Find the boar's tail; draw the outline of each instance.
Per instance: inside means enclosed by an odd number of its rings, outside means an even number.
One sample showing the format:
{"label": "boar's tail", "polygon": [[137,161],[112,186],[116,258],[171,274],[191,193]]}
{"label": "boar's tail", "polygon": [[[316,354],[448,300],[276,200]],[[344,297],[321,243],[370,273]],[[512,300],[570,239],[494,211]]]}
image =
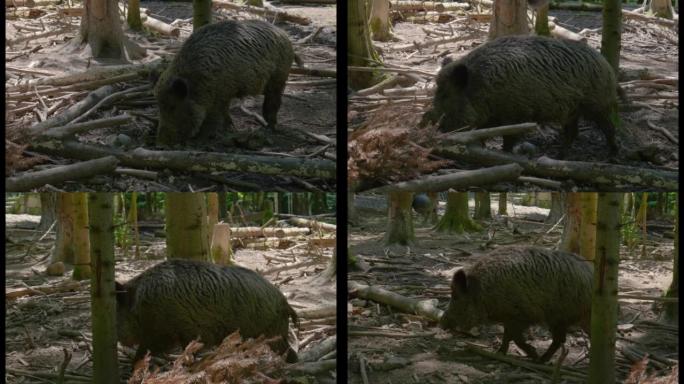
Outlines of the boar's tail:
{"label": "boar's tail", "polygon": [[294,60],[298,67],[303,68],[304,66],[304,64],[301,58],[298,54],[295,53],[294,58]]}

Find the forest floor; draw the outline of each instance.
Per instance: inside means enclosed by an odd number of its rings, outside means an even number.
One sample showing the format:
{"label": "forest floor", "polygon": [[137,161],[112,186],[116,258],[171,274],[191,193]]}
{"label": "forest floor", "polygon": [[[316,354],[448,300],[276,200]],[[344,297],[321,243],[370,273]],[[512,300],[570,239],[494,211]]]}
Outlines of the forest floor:
{"label": "forest floor", "polygon": [[[422,115],[432,106],[434,79],[446,56],[456,60],[488,40],[489,22],[482,22],[467,15],[459,15],[447,23],[424,22],[416,23],[397,21],[393,26],[394,41],[383,42],[373,41],[385,66],[406,71],[411,79],[405,79],[381,92],[353,93],[349,98],[348,124],[353,131],[349,136],[370,147],[349,162],[361,168],[369,167],[375,150],[384,155],[383,162],[378,161],[379,165],[390,163],[381,177],[370,178],[368,187],[414,178],[432,173],[435,168],[415,166],[402,167],[406,153],[418,153],[415,143],[428,150],[443,145],[443,137],[435,129],[417,128]],[[604,136],[592,123],[581,120],[579,134],[563,160],[616,164],[654,171],[678,172],[679,163],[678,154],[679,119],[678,114],[678,32],[670,28],[625,18],[623,22],[619,81],[627,96],[628,105],[621,105],[619,115],[621,122],[617,136],[620,149],[616,157],[610,159]],[[549,15],[556,18],[556,24],[583,36],[591,47],[599,49],[601,42],[600,30],[602,23],[602,12],[551,10]],[[558,159],[563,148],[560,127],[542,125],[536,131],[526,135],[525,140],[534,145],[534,154],[527,154],[531,161],[542,156]],[[471,157],[457,160],[448,160],[447,164],[435,165],[440,169],[476,169],[482,167],[484,161],[475,156]],[[518,181],[509,183],[501,183],[502,190],[513,191],[537,190],[538,186],[533,183]],[[560,189],[575,188],[582,190],[595,191],[597,187],[593,182],[575,180],[569,185],[565,185]],[[435,40],[454,38],[461,36],[460,40],[418,49],[413,45]],[[487,141],[486,148],[500,150],[503,138],[498,137]],[[625,185],[604,186],[609,189],[640,190],[650,188]],[[383,137],[377,149],[371,142],[377,136]],[[445,158],[434,152],[428,157],[432,160]],[[670,82],[668,86],[652,85],[660,81]],[[381,143],[390,143],[391,148],[383,148]],[[399,139],[400,132],[406,132],[406,138]],[[570,181],[559,176],[556,181]],[[373,132],[362,138],[365,131]]]}
{"label": "forest floor", "polygon": [[[73,354],[65,373],[89,382],[92,374],[92,343],[89,279],[68,292],[53,291],[49,294],[29,295],[7,300],[6,317],[6,383],[23,383],[54,382],[55,375],[64,359],[63,348]],[[331,261],[332,247],[308,246],[308,240],[321,237],[317,233],[285,238],[277,244],[284,249],[268,248],[259,249],[235,248],[234,260],[239,265],[258,271],[281,290],[290,304],[300,315],[300,328],[297,332],[300,355],[324,340],[336,335],[335,320],[336,297],[335,280],[326,279],[323,272]],[[41,216],[6,214],[6,291],[22,290],[37,286],[52,288],[70,283],[70,267],[64,277],[47,277],[45,271],[54,243],[54,231],[47,234],[35,230]],[[163,235],[163,223],[141,222],[140,253],[145,260],[134,260],[134,246],[130,247],[126,255],[117,247],[116,281],[124,282],[164,259],[165,239],[154,234]],[[135,350],[119,346],[120,372],[127,377],[131,371],[131,359]],[[315,383],[334,383],[334,371],[321,371],[309,377]],[[37,372],[52,374],[52,378],[41,375]],[[319,314],[311,313],[314,308]]]}
{"label": "forest floor", "polygon": [[[54,153],[42,152],[36,145],[37,138],[28,134],[28,127],[44,120],[59,117],[66,109],[83,100],[95,87],[82,89],[80,82],[25,89],[16,86],[32,79],[58,77],[129,64],[132,71],[175,54],[192,30],[192,2],[142,2],[141,7],[146,8],[151,16],[180,28],[179,38],[147,32],[139,33],[125,29],[125,37],[146,50],[144,57],[126,62],[92,59],[89,49],[73,48],[72,39],[78,35],[79,17],[61,17],[54,7],[35,7],[30,17],[22,16],[11,8],[7,9],[6,35],[9,43],[6,53],[8,94],[6,100],[7,177],[28,170],[36,170],[73,163],[77,158],[65,151]],[[185,149],[232,155],[261,156],[278,159],[294,159],[334,167],[336,152],[336,79],[291,73],[282,101],[276,132],[269,132],[252,114],[261,115],[262,95],[233,101],[230,109],[233,122],[232,140],[216,141]],[[125,166],[154,172],[141,175],[120,170],[54,186],[67,191],[116,191],[261,190],[271,190],[277,186],[285,190],[335,190],[335,178],[280,174],[253,173],[241,170],[221,171],[199,171],[189,163],[169,171],[166,167],[134,159]],[[139,78],[114,84],[116,93],[141,86],[143,91],[103,104],[81,122],[114,117],[127,112],[133,119],[122,125],[91,129],[78,135],[77,143],[93,145],[107,152],[128,153],[139,146],[153,150],[158,119],[158,108],[148,78]],[[336,70],[336,9],[332,6],[289,7],[281,5],[278,9],[310,18],[309,26],[282,21],[276,24],[289,34],[295,49],[307,68]],[[214,10],[214,21],[233,19],[241,20],[259,18],[251,13],[223,10]],[[38,30],[42,33],[62,31],[57,35],[34,39],[16,44],[10,42]]]}
{"label": "forest floor", "polygon": [[[349,336],[349,384],[362,383],[362,365],[369,382],[395,383],[548,383],[551,379],[549,368],[534,364],[512,342],[508,352],[509,362],[477,355],[463,349],[468,342],[493,353],[499,347],[504,328],[499,324],[491,324],[481,328],[477,339],[453,335],[424,317],[399,311],[389,306],[353,297],[350,301],[349,331],[363,331],[374,336]],[[417,300],[436,300],[440,309],[446,310],[450,295],[450,281],[455,271],[474,262],[478,255],[494,247],[513,245],[533,245],[548,248],[557,246],[563,227],[544,222],[549,209],[519,205],[519,201],[508,201],[508,216],[494,215],[492,220],[483,222],[483,232],[460,235],[437,233],[418,216],[414,216],[416,242],[409,247],[385,246],[383,240],[388,220],[382,199],[358,193],[357,200],[365,200],[357,204],[359,221],[349,228],[350,238],[349,252],[370,266],[366,271],[349,271],[348,280],[380,288]],[[648,351],[651,360],[668,361],[665,365],[655,364],[661,375],[670,373],[670,367],[678,361],[678,331],[676,327],[654,324],[658,317],[651,302],[620,298],[620,312],[618,321],[617,370],[619,381],[624,381],[632,365]],[[673,245],[671,221],[657,221],[648,232],[647,258],[639,260],[640,248],[630,251],[622,246],[619,270],[619,293],[660,297],[671,282]],[[564,383],[586,382],[588,367],[588,338],[583,332],[570,332],[565,346],[569,352],[562,365],[580,376],[563,375]],[[527,340],[540,352],[550,345],[550,334],[545,327],[532,327]],[[498,207],[498,202],[493,198],[492,207]]]}

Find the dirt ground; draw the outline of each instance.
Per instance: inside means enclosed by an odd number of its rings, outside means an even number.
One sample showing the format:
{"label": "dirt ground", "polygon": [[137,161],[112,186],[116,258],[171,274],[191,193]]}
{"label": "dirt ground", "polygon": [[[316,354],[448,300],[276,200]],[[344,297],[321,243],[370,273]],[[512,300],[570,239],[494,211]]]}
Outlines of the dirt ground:
{"label": "dirt ground", "polygon": [[[275,132],[268,131],[252,114],[261,114],[262,96],[234,100],[230,108],[233,125],[230,139],[198,144],[186,149],[230,154],[265,155],[307,160],[336,161],[336,86],[335,79],[292,74],[289,79],[278,116],[278,126]],[[146,178],[127,172],[96,176],[86,180],[64,183],[54,186],[67,191],[113,191],[132,190],[143,191],[234,190],[272,190],[277,187],[287,190],[335,190],[335,179],[278,175],[268,175],[239,171],[217,172],[195,171],[172,171],[161,168],[151,168],[158,172]],[[25,35],[27,28],[64,29],[61,35],[37,39],[8,47],[6,54],[8,76],[6,84],[10,86],[29,79],[86,72],[90,68],[126,64],[109,60],[93,60],[88,52],[74,51],[68,41],[77,34],[80,18],[60,18],[48,12],[41,19],[9,18],[5,28],[8,40]],[[155,149],[154,142],[158,117],[158,107],[150,89],[141,95],[106,104],[83,121],[112,117],[126,112],[134,116],[132,122],[121,126],[95,129],[79,136],[77,141],[123,152],[139,147]],[[311,18],[312,23],[306,26],[287,22],[276,24],[288,32],[297,52],[307,68],[336,70],[336,7],[281,7],[286,11]],[[42,114],[41,119],[52,118],[86,96],[87,92],[54,91],[54,87],[38,88],[38,95],[19,96],[9,92],[6,103],[7,140],[18,146],[32,144],[32,140],[23,135],[27,127],[37,123],[37,114]],[[128,64],[143,64],[174,55],[191,32],[192,2],[142,2],[141,7],[148,9],[151,16],[181,28],[179,39],[154,34],[125,31],[127,38],[146,49],[146,56],[139,60],[130,60]],[[25,159],[8,169],[8,176],[32,166],[32,170],[42,169],[49,165],[61,165],[73,162],[68,156],[56,154],[44,156],[28,147],[21,157]],[[249,13],[220,10],[214,12],[215,20],[257,18]],[[146,78],[117,84],[117,92],[150,83]],[[303,44],[296,43],[317,31],[316,37]],[[44,95],[40,94],[42,89],[51,89]]]}
{"label": "dirt ground", "polygon": [[[365,261],[371,267],[367,271],[349,272],[348,280],[379,287],[415,300],[436,300],[439,308],[445,310],[450,296],[449,282],[455,271],[474,262],[480,254],[495,246],[535,244],[549,249],[557,245],[563,228],[544,223],[548,209],[522,206],[518,200],[509,200],[508,217],[494,215],[493,220],[484,223],[483,232],[458,235],[436,233],[418,217],[414,216],[416,243],[409,247],[387,247],[383,245],[386,222],[384,201],[359,194],[357,198],[360,221],[350,228],[350,253]],[[375,332],[375,336],[349,336],[349,384],[362,383],[360,366],[364,365],[369,382],[392,383],[549,383],[551,377],[541,369],[526,370],[522,365],[511,365],[463,351],[467,342],[494,353],[500,344],[504,329],[499,323],[481,327],[478,338],[454,335],[439,328],[437,324],[420,316],[400,312],[385,305],[355,298],[350,300],[349,331]],[[620,383],[635,360],[634,350],[678,361],[677,327],[669,331],[654,328],[650,322],[658,318],[649,302],[621,298],[618,325],[617,364]],[[619,278],[619,293],[659,297],[671,282],[673,240],[663,236],[663,228],[649,232],[648,259],[637,260],[638,251],[621,250]],[[588,371],[588,337],[580,330],[569,333],[565,346],[570,351],[562,366],[586,375]],[[544,327],[532,327],[527,340],[540,352],[550,345],[550,334]],[[512,342],[507,355],[525,363],[532,363]],[[587,382],[563,376],[564,382]],[[498,201],[493,197],[492,207],[498,207]],[[471,211],[475,205],[471,199]]]}
{"label": "dirt ground", "polygon": [[[565,160],[610,163],[663,171],[679,171],[678,144],[679,127],[678,86],[671,86],[661,92],[633,80],[640,79],[678,79],[678,36],[676,31],[633,20],[624,20],[620,62],[621,71],[620,82],[630,105],[621,104],[619,116],[621,121],[617,136],[620,147],[617,157],[609,158],[605,137],[591,122],[580,121],[580,134],[566,154]],[[434,83],[431,77],[417,71],[437,74],[444,57],[459,58],[486,41],[489,24],[470,20],[463,16],[457,16],[455,20],[445,24],[397,22],[392,26],[396,41],[382,42],[374,41],[383,62],[387,66],[413,71],[413,75],[422,79],[403,92],[399,85],[381,94],[350,95],[348,122],[351,129],[367,129],[376,128],[396,131],[407,130],[412,141],[426,148],[432,148],[441,143],[438,136],[416,128],[421,116],[431,106]],[[596,49],[600,47],[601,12],[551,11],[550,16],[556,17],[556,23],[587,38],[588,44]],[[553,125],[540,126],[538,130],[525,136],[525,140],[534,145],[534,153],[531,158],[542,156],[558,159],[562,148],[561,129]],[[410,48],[401,50],[397,47],[452,36],[464,36],[463,40],[420,49]],[[465,161],[450,161],[449,165],[442,168],[475,169],[483,166]],[[506,190],[531,190],[537,186],[520,182],[511,184]],[[564,188],[578,188],[582,190],[596,190],[595,186],[580,181]],[[503,140],[499,137],[487,141],[486,148],[500,150]],[[414,178],[411,175],[397,175],[393,182]],[[627,190],[635,187],[621,186]],[[438,154],[430,158],[439,158]]]}
{"label": "dirt ground", "polygon": [[[90,284],[86,282],[76,291],[24,297],[7,302],[6,321],[6,383],[40,382],[23,375],[13,375],[11,369],[36,372],[54,372],[64,359],[62,348],[69,350],[73,355],[67,369],[67,374],[88,378],[92,373],[91,348]],[[295,245],[285,249],[267,249],[263,250],[239,249],[235,251],[235,260],[237,264],[260,272],[283,292],[294,309],[299,312],[306,309],[330,307],[336,306],[335,281],[321,281],[321,273],[326,267],[332,255],[332,248],[307,249],[305,235],[295,239]],[[40,216],[7,214],[6,219],[6,289],[30,286],[47,285],[53,286],[70,279],[62,277],[46,277],[45,270],[54,242],[54,233],[36,242],[43,234],[33,230],[40,220]],[[165,240],[153,234],[160,229],[142,226],[141,230],[140,253],[150,260],[133,260],[134,248],[129,249],[128,258],[124,259],[122,251],[117,248],[116,281],[125,282],[164,258]],[[299,353],[335,333],[335,317],[309,318],[299,316],[301,327],[298,333]],[[309,265],[271,273],[267,271],[285,265],[268,257],[288,258],[290,264],[313,260]],[[131,359],[135,351],[125,347],[125,356],[120,352],[120,371],[127,376],[131,371]],[[334,383],[334,373],[326,372],[310,379],[317,383]]]}

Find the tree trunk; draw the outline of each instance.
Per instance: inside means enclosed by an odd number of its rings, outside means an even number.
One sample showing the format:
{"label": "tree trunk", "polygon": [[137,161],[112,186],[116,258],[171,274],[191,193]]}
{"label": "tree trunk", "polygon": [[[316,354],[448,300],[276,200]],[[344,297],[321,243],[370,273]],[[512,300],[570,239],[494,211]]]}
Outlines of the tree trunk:
{"label": "tree trunk", "polygon": [[499,215],[508,215],[507,210],[507,193],[505,192],[501,192],[500,194],[499,192],[498,212]]}
{"label": "tree trunk", "polygon": [[566,196],[566,214],[565,223],[561,240],[560,250],[577,254],[580,254],[580,245],[581,211],[581,202],[579,193],[568,193]]}
{"label": "tree trunk", "polygon": [[193,31],[205,25],[211,24],[212,20],[212,4],[211,0],[193,0]]}
{"label": "tree trunk", "polygon": [[616,75],[619,74],[619,59],[621,47],[622,12],[621,6],[622,0],[604,0],[603,5],[603,10],[602,14],[603,18],[601,48],[601,53],[612,67]]}
{"label": "tree trunk", "polygon": [[311,210],[314,215],[321,214],[327,212],[327,196],[325,192],[311,192],[312,199]]}
{"label": "tree trunk", "polygon": [[109,193],[89,193],[88,198],[88,207],[90,250],[95,272],[91,277],[91,299],[93,382],[107,384],[118,384],[120,380],[118,367],[116,317],[115,274],[115,261],[113,211],[113,195]]}
{"label": "tree trunk", "polygon": [[654,16],[669,19],[673,19],[673,9],[670,0],[651,0],[650,2],[649,9],[650,13]]}
{"label": "tree trunk", "polygon": [[526,35],[530,32],[527,20],[527,0],[495,0],[493,6],[493,16],[490,24],[489,39],[492,40],[498,37],[513,35]]}
{"label": "tree trunk", "polygon": [[75,255],[73,234],[74,228],[74,218],[75,214],[74,209],[73,202],[69,193],[58,193],[57,198],[56,210],[57,214],[56,235],[55,247],[51,259],[51,263],[61,262],[73,264],[75,259],[74,256]]}
{"label": "tree trunk", "polygon": [[595,260],[596,240],[597,205],[598,194],[594,192],[581,192],[580,196],[582,208],[580,231],[580,255],[588,260]]}
{"label": "tree trunk", "polygon": [[535,31],[536,35],[543,36],[550,36],[550,32],[548,24],[548,17],[549,5],[548,3],[535,11],[536,15],[535,16]]}
{"label": "tree trunk", "polygon": [[475,209],[474,218],[482,220],[491,219],[491,202],[489,193],[485,192],[476,192],[475,197],[475,204],[476,208]]}
{"label": "tree trunk", "polygon": [[389,41],[392,37],[391,24],[389,19],[390,9],[390,0],[372,0],[372,5],[370,19],[370,28],[373,40],[380,41]]}
{"label": "tree trunk", "polygon": [[[678,202],[675,198],[674,215],[675,219],[674,236],[673,263],[673,272],[672,281],[665,296],[671,298],[678,298],[678,261],[679,229]],[[678,303],[665,303],[664,316],[665,320],[674,324],[678,323]]]}
{"label": "tree trunk", "polygon": [[218,223],[219,219],[218,195],[214,192],[210,192],[206,194],[207,214],[207,228],[208,244],[212,244],[212,240],[214,233],[214,226]]}
{"label": "tree trunk", "polygon": [[[366,6],[366,0],[350,0],[347,2],[348,12],[348,45],[347,49],[348,61],[348,66],[354,66],[369,67],[371,62],[381,62],[379,55],[375,51],[371,43]],[[382,80],[382,77],[379,73],[371,72],[349,71],[348,78],[350,87],[355,90],[367,88]]]}
{"label": "tree trunk", "polygon": [[599,193],[598,200],[596,258],[594,265],[594,278],[591,317],[591,331],[590,362],[588,383],[592,384],[607,383],[615,383],[615,347],[617,326],[618,304],[617,300],[618,284],[618,273],[621,221],[620,202],[623,197],[621,193]]}
{"label": "tree trunk", "polygon": [[135,258],[136,260],[140,258],[140,254],[139,250],[140,244],[140,240],[138,222],[137,196],[137,192],[131,192],[131,202],[128,217],[128,227],[132,228],[134,237],[135,247]]}
{"label": "tree trunk", "polygon": [[438,217],[438,213],[439,199],[438,192],[427,192],[427,195],[430,200],[431,204],[430,212],[427,220],[430,224],[435,225],[437,224],[439,218]]}
{"label": "tree trunk", "polygon": [[142,31],[142,23],[140,15],[140,0],[128,0],[127,21],[128,24],[131,29],[137,31]]}
{"label": "tree trunk", "polygon": [[40,222],[36,230],[40,232],[46,231],[54,224],[57,219],[57,214],[56,210],[57,202],[57,193],[53,192],[44,192],[40,193],[41,211],[41,217]]}
{"label": "tree trunk", "polygon": [[566,197],[566,192],[551,192],[551,206],[548,215],[544,223],[553,225],[557,223],[563,216],[565,210],[564,199],[565,195]]}
{"label": "tree trunk", "polygon": [[88,43],[93,57],[98,58],[103,58],[120,59],[124,57],[124,37],[119,18],[118,0],[85,0],[83,4],[85,12],[81,19],[80,34],[80,43]]}
{"label": "tree trunk", "polygon": [[168,259],[189,259],[207,261],[209,254],[207,231],[207,218],[206,207],[203,194],[199,193],[174,193],[166,194],[166,241],[167,247],[166,251]]}
{"label": "tree trunk", "polygon": [[84,192],[78,192],[74,193],[69,193],[74,209],[73,234],[74,268],[72,276],[72,280],[82,280],[91,278],[90,253],[90,245],[88,221],[88,215],[87,194]]}
{"label": "tree trunk", "polygon": [[298,193],[293,193],[293,205],[294,213],[298,215],[309,216],[310,212],[308,200],[308,193],[304,192]]}
{"label": "tree trunk", "polygon": [[470,218],[468,206],[468,196],[467,192],[448,192],[447,197],[447,202],[446,211],[437,225],[435,229],[440,232],[464,233],[464,231],[471,232],[480,231],[482,228]]}
{"label": "tree trunk", "polygon": [[390,192],[388,195],[389,210],[388,217],[388,228],[386,236],[386,245],[394,244],[407,245],[413,242],[415,238],[411,210],[411,206],[414,195],[410,192]]}

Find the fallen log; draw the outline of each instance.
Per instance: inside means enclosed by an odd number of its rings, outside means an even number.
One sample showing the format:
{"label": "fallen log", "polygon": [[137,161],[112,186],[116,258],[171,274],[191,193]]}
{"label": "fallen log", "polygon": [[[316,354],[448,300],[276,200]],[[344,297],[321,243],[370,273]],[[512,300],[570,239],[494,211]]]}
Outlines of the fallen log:
{"label": "fallen log", "polygon": [[108,156],[115,156],[125,166],[140,168],[148,167],[158,169],[166,168],[177,171],[206,173],[228,171],[236,171],[269,175],[287,175],[308,178],[336,179],[336,166],[335,161],[259,155],[246,155],[191,151],[155,151],[142,148],[137,148],[131,151],[125,151],[108,147],[80,143],[70,140],[64,141],[41,142],[30,145],[30,149],[43,153],[81,160],[88,160]]}
{"label": "fallen log", "polygon": [[445,3],[433,1],[404,1],[390,0],[391,10],[396,11],[408,12],[427,11],[431,11],[442,12],[449,11],[466,10],[470,8],[470,4],[466,3]]}
{"label": "fallen log", "polygon": [[114,156],[108,156],[92,160],[52,168],[45,170],[31,172],[27,172],[20,175],[7,178],[5,184],[5,190],[9,192],[28,192],[36,188],[49,184],[60,184],[66,181],[71,181],[91,177],[99,174],[110,173],[114,171],[119,162]]}
{"label": "fallen log", "polygon": [[428,176],[413,180],[401,182],[365,191],[369,193],[381,193],[402,191],[411,192],[437,192],[449,190],[450,188],[457,189],[463,189],[475,186],[483,186],[499,182],[517,180],[524,168],[517,164],[507,164],[480,169],[455,172],[450,174],[434,176]]}
{"label": "fallen log", "polygon": [[218,9],[228,9],[236,11],[240,11],[254,14],[270,18],[274,18],[273,22],[282,21],[288,21],[296,24],[305,25],[311,24],[311,20],[306,17],[281,11],[241,5],[224,0],[212,0],[212,7]]}
{"label": "fallen log", "polygon": [[310,228],[278,228],[268,227],[264,228],[258,227],[234,227],[231,232],[233,238],[265,237],[274,237],[279,238],[302,235],[307,235],[311,233]]}
{"label": "fallen log", "polygon": [[313,230],[320,230],[324,232],[336,232],[336,225],[317,221],[313,220],[310,220],[298,217],[294,217],[289,219],[288,218],[288,222],[294,225],[302,227],[307,227]]}
{"label": "fallen log", "polygon": [[627,189],[636,187],[651,190],[659,190],[674,191],[678,190],[678,172],[666,171],[611,164],[556,160],[544,156],[531,160],[523,156],[495,151],[472,145],[459,145],[433,149],[434,154],[448,158],[476,164],[489,166],[516,163],[523,167],[523,173],[527,175],[565,179],[570,179],[580,182],[595,184],[599,191],[613,191],[617,189]]}
{"label": "fallen log", "polygon": [[442,317],[443,311],[438,308],[434,305],[433,300],[420,300],[412,299],[384,289],[374,286],[365,285],[354,281],[349,281],[348,286],[349,294],[351,298],[358,297],[364,299],[373,301],[391,306],[404,312],[419,315],[427,318],[433,321],[438,321]]}

